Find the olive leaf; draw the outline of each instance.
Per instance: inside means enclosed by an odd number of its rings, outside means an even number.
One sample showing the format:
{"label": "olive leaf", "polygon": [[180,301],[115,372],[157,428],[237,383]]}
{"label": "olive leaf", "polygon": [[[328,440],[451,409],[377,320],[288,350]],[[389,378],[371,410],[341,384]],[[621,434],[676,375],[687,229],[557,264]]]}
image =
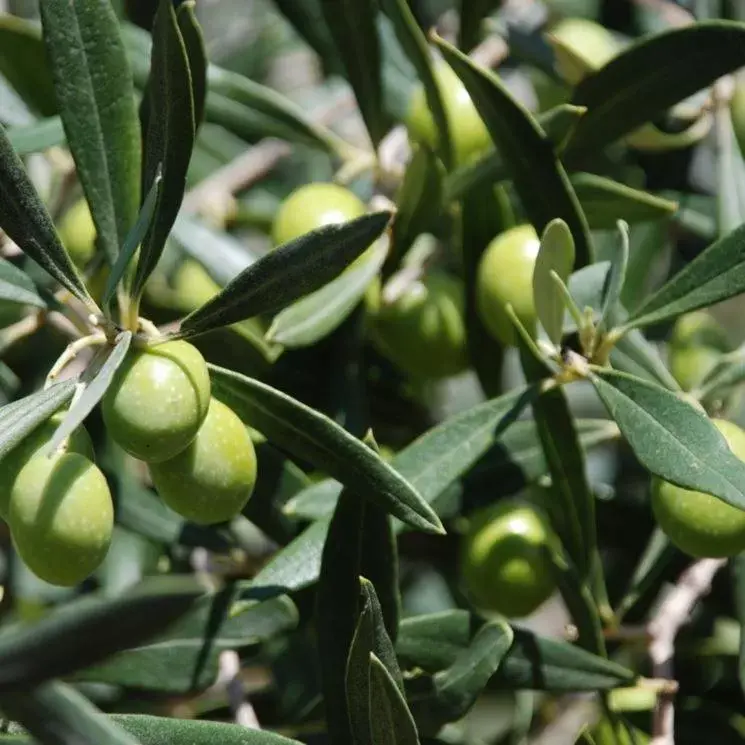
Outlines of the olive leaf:
{"label": "olive leaf", "polygon": [[34,284],[27,274],[6,259],[0,259],[0,300],[4,303],[11,303],[21,305],[28,305],[40,308],[46,308],[46,303],[38,293]]}
{"label": "olive leaf", "polygon": [[66,136],[93,219],[99,241],[109,262],[113,264],[124,240],[136,219],[140,194],[140,129],[135,105],[133,81],[114,9],[107,0],[94,0],[84,3],[70,3],[63,0],[43,0],[40,4],[44,40],[54,80],[55,93]]}
{"label": "olive leaf", "polygon": [[207,57],[203,35],[196,16],[196,3],[191,0],[179,5],[176,11],[177,22],[187,56],[194,109],[194,118],[195,132],[199,129],[204,117],[205,102],[207,94]]}
{"label": "olive leaf", "polygon": [[370,720],[371,740],[374,745],[419,745],[419,738],[416,725],[403,693],[399,690],[391,674],[383,663],[374,653],[370,653]]}
{"label": "olive leaf", "polygon": [[65,134],[60,117],[55,116],[35,121],[37,122],[26,125],[9,127],[6,132],[7,137],[16,153],[22,157],[48,149],[65,143]]}
{"label": "olive leaf", "polygon": [[620,239],[618,251],[612,259],[606,285],[604,289],[600,320],[598,326],[598,331],[603,331],[610,325],[612,316],[617,310],[626,278],[629,256],[629,231],[628,224],[619,219],[617,226]]}

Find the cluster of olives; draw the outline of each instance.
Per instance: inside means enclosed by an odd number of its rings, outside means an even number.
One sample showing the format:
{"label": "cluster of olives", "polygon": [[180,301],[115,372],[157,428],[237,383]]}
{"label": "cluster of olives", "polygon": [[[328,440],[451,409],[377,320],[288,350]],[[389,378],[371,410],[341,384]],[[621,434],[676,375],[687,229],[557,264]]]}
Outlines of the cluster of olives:
{"label": "cluster of olives", "polygon": [[[242,510],[251,494],[256,480],[256,455],[248,431],[236,413],[212,396],[206,361],[195,347],[177,339],[132,350],[118,370],[101,404],[104,420],[112,439],[131,455],[147,462],[155,488],[168,506],[187,519],[198,524],[212,524],[230,519]],[[114,512],[111,494],[105,477],[93,461],[93,447],[85,428],[79,428],[50,456],[45,450],[63,415],[59,412],[29,435],[0,462],[0,513],[8,522],[17,551],[28,567],[44,580],[57,585],[76,585],[96,569],[107,553],[113,530]]]}

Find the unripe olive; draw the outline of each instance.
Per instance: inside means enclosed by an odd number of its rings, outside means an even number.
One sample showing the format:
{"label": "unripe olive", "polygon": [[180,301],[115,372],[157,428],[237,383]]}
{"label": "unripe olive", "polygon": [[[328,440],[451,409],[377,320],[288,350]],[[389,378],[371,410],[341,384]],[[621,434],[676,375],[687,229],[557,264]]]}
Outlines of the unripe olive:
{"label": "unripe olive", "polygon": [[131,455],[149,462],[161,461],[172,457],[184,449],[195,437],[207,414],[211,388],[206,362],[199,351],[188,342],[177,340],[131,351],[121,365],[103,399],[102,408],[105,423],[115,441]]}
{"label": "unripe olive", "polygon": [[[371,334],[373,343],[379,351],[412,377],[422,380],[449,377],[463,371],[468,365],[465,337],[464,306],[463,288],[459,281],[443,272],[433,271],[426,276],[423,281],[418,281],[405,293],[390,305],[381,304],[371,318]],[[371,307],[376,303],[370,299]]]}
{"label": "unripe olive", "polygon": [[178,268],[173,282],[174,300],[178,308],[184,312],[190,312],[204,304],[218,294],[221,288],[198,262],[188,259]]}
{"label": "unripe olive", "polygon": [[[588,19],[577,17],[562,19],[549,29],[549,33],[582,62],[591,71],[600,69],[619,53],[621,45],[611,32],[601,25]],[[556,50],[557,64],[560,73],[567,82],[573,85],[578,83],[585,75],[583,71],[572,64],[570,59],[564,59],[560,48]]]}
{"label": "unripe olive", "polygon": [[84,455],[70,452],[49,457],[43,456],[32,457],[19,473],[12,490],[9,508],[9,523],[14,543],[20,556],[29,568],[42,579],[52,584],[67,586],[78,584],[99,566],[107,552],[112,535],[114,514],[111,495],[104,474]]}
{"label": "unripe olive", "polygon": [[[44,446],[50,441],[64,418],[66,412],[58,412],[35,429],[4,457],[0,461],[0,517],[7,518],[10,495],[17,476],[22,467]],[[69,435],[56,452],[69,452],[78,453],[92,460],[94,459],[94,451],[92,442],[86,430],[82,425]]]}
{"label": "unripe olive", "polygon": [[367,212],[365,205],[354,193],[343,187],[332,183],[317,182],[302,186],[294,191],[282,202],[273,222],[272,233],[272,240],[275,246],[291,241],[313,230],[329,225],[344,223],[360,217]]}
{"label": "unripe olive", "polygon": [[534,333],[537,319],[533,296],[533,272],[540,245],[540,241],[533,227],[527,223],[510,229],[499,235],[489,244],[482,257],[478,268],[476,290],[477,309],[484,325],[495,338],[506,345],[514,345],[516,341],[516,330],[505,309],[506,305],[510,304],[518,318],[530,333]]}
{"label": "unripe olive", "polygon": [[476,606],[484,610],[497,612],[510,617],[522,617],[530,614],[549,598],[556,587],[547,549],[551,538],[551,530],[542,514],[528,500],[508,499],[481,510],[473,516],[463,541],[461,559],[461,571],[466,590]]}
{"label": "unripe olive", "polygon": [[219,523],[230,519],[239,513],[248,501],[256,481],[257,464],[254,447],[246,428],[238,416],[228,406],[212,398],[207,416],[196,437],[188,447],[169,460],[150,464],[150,471],[154,485],[160,496],[171,508],[190,521],[201,524]]}
{"label": "unripe olive", "polygon": [[[674,544],[684,552],[695,557],[730,557],[745,550],[745,512],[709,494],[685,489],[654,476],[652,483],[651,503],[654,515],[660,527]],[[725,420],[713,419],[713,423],[724,437],[733,453],[740,459],[745,459],[745,432],[736,425]]]}
{"label": "unripe olive", "polygon": [[735,76],[735,86],[733,94],[730,100],[730,112],[734,131],[740,150],[741,154],[745,154],[745,79],[740,75]]}
{"label": "unripe olive", "polygon": [[95,246],[96,230],[88,204],[85,199],[80,199],[63,215],[58,227],[58,232],[61,240],[74,264],[82,269],[95,254]]}
{"label": "unripe olive", "polygon": [[[454,71],[446,63],[439,63],[434,70],[438,88],[445,110],[456,165],[462,165],[488,150],[492,147],[492,141],[487,129],[465,87]],[[427,102],[424,87],[420,86],[415,91],[411,99],[406,117],[406,124],[410,139],[415,142],[423,143],[431,149],[436,149],[438,145],[438,134],[437,127]]]}
{"label": "unripe olive", "polygon": [[683,389],[689,391],[696,387],[714,367],[730,346],[726,333],[713,317],[703,311],[697,311],[680,317],[674,326],[670,340],[669,355],[669,363],[671,372]]}

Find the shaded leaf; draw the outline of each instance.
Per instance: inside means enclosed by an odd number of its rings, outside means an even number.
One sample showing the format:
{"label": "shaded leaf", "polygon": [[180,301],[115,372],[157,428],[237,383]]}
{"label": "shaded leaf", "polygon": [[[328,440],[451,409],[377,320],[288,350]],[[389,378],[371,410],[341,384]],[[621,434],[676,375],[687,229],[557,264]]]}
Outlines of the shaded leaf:
{"label": "shaded leaf", "polygon": [[204,117],[205,100],[207,93],[207,58],[203,35],[196,16],[195,3],[191,0],[179,5],[176,11],[178,25],[184,45],[188,61],[194,109],[194,115],[195,131],[199,129]]}
{"label": "shaded leaf", "polygon": [[682,487],[711,494],[740,509],[745,509],[745,464],[731,452],[723,436],[704,413],[676,394],[653,384],[626,374],[603,369],[593,371],[590,379],[603,402],[641,463],[653,474]]}
{"label": "shaded leaf", "polygon": [[370,707],[373,714],[371,718],[371,732],[373,745],[420,745],[416,725],[402,693],[397,687],[395,682],[383,663],[372,653],[370,659]]}
{"label": "shaded leaf", "polygon": [[641,331],[637,329],[633,329],[622,337],[612,350],[610,356],[610,360],[613,367],[619,370],[645,379],[663,386],[673,391],[681,391],[680,385],[672,375],[663,361],[657,349],[646,339]]}
{"label": "shaded leaf", "polygon": [[35,189],[20,159],[13,149],[4,129],[0,126],[0,228],[31,258],[74,295],[90,306],[92,302],[78,273],[61,243],[50,216]]}
{"label": "shaded leaf", "polygon": [[40,4],[44,39],[54,79],[56,97],[66,136],[93,219],[100,244],[112,265],[127,234],[135,222],[139,204],[140,129],[135,104],[132,77],[114,9],[108,0],[96,0],[84,3],[70,3],[63,0],[43,0]]}
{"label": "shaded leaf", "polygon": [[610,326],[613,317],[619,307],[621,295],[625,281],[629,258],[629,228],[626,222],[619,220],[617,224],[617,229],[620,235],[620,241],[619,248],[613,256],[606,284],[604,288],[600,322],[597,329],[602,332]]}
{"label": "shaded leaf", "polygon": [[561,218],[566,222],[575,241],[577,265],[581,267],[591,262],[593,253],[588,227],[566,172],[554,152],[551,143],[538,123],[511,95],[496,76],[478,66],[462,53],[442,40],[437,41],[446,59],[463,82],[509,170],[517,192],[526,211],[537,232],[541,234],[551,220]]}
{"label": "shaded leaf", "polygon": [[272,251],[251,265],[229,283],[220,294],[188,316],[181,324],[179,335],[183,337],[193,336],[264,313],[276,312],[302,297],[322,287],[359,256],[383,233],[390,218],[390,212],[379,212],[339,225],[329,225],[306,234]]}
{"label": "shaded leaf", "polygon": [[4,303],[11,303],[23,305],[29,305],[39,308],[46,308],[46,303],[39,295],[33,282],[26,273],[7,260],[0,258],[0,300]]}
{"label": "shaded leaf", "polygon": [[[732,568],[733,586],[733,591],[736,616],[742,629],[742,624],[745,617],[745,557],[740,555],[733,558]],[[745,690],[745,634],[740,633],[740,640],[738,658],[738,678],[741,689]]]}
{"label": "shaded leaf", "polygon": [[7,136],[13,148],[19,156],[23,157],[27,155],[39,152],[65,143],[65,135],[61,120],[58,116],[37,120],[27,125],[11,127],[7,129]]}
{"label": "shaded leaf", "polygon": [[295,456],[310,461],[315,467],[328,473],[347,485],[362,497],[370,500],[414,527],[429,532],[442,532],[442,527],[438,518],[414,487],[362,443],[330,419],[275,389],[265,384],[230,371],[211,365],[210,369],[215,395],[221,398],[269,439]]}

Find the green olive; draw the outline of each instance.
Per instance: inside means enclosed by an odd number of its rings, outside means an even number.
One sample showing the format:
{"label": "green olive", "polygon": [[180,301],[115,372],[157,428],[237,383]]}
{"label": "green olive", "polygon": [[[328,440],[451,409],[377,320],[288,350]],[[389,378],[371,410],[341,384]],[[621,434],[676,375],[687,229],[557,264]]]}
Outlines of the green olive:
{"label": "green olive", "polygon": [[72,586],[82,581],[98,567],[107,553],[113,529],[114,512],[111,495],[104,474],[84,455],[69,452],[49,457],[33,456],[19,472],[12,491],[9,508],[9,523],[14,543],[19,554],[28,567],[43,580],[55,585]]}
{"label": "green olive", "polygon": [[362,216],[367,212],[365,205],[354,193],[343,187],[332,183],[317,182],[305,185],[292,192],[282,203],[274,219],[272,230],[272,240],[275,246],[282,245],[322,226],[344,223]]}
{"label": "green olive", "polygon": [[[577,84],[588,72],[600,69],[619,53],[621,45],[614,35],[601,25],[588,19],[578,17],[562,19],[548,30],[550,35],[560,43],[555,48],[558,68],[562,78],[572,85]],[[567,49],[573,57],[578,57],[579,65],[574,64],[571,58],[562,54],[562,48]]]}
{"label": "green olive", "polygon": [[[451,140],[453,147],[456,165],[464,164],[492,148],[492,141],[487,129],[465,87],[454,71],[446,63],[440,63],[435,69],[436,82],[444,105]],[[406,118],[406,124],[411,141],[425,144],[431,149],[436,149],[438,142],[438,134],[435,122],[427,102],[424,88],[420,85],[412,96]]]}
{"label": "green olive", "polygon": [[95,247],[96,229],[86,199],[80,199],[72,205],[62,218],[58,227],[58,232],[61,240],[74,264],[80,268],[84,267],[95,254]]}
{"label": "green olive", "polygon": [[[64,418],[66,412],[58,412],[35,429],[4,457],[0,461],[0,515],[3,519],[7,518],[10,495],[17,476],[22,467],[45,445],[50,441]],[[94,451],[92,442],[86,429],[81,426],[68,436],[57,452],[69,452],[78,453],[92,460],[94,459]]]}
{"label": "green olive", "polygon": [[207,414],[210,398],[210,380],[205,360],[195,347],[185,341],[169,341],[155,346],[136,349],[130,352],[118,370],[102,402],[104,421],[114,440],[131,455],[149,462],[157,462],[171,458],[188,446],[195,437]]}
{"label": "green olive", "polygon": [[735,76],[735,86],[733,94],[730,100],[730,111],[733,127],[740,150],[741,154],[745,154],[745,78],[741,75]]}
{"label": "green olive", "polygon": [[[458,374],[467,368],[468,362],[465,338],[464,301],[462,285],[458,280],[442,272],[434,271],[427,275],[423,281],[417,281],[405,294],[389,305],[381,305],[371,316],[371,334],[373,343],[379,351],[412,377],[422,380],[443,378]],[[371,299],[369,307],[375,308],[375,301]]]}
{"label": "green olive", "polygon": [[195,439],[187,448],[171,459],[149,465],[154,486],[163,500],[174,510],[187,519],[198,524],[213,524],[231,519],[241,511],[249,499],[256,481],[257,465],[254,447],[246,428],[238,416],[223,403],[212,398],[207,416]]}
{"label": "green olive", "polygon": [[505,345],[514,345],[516,341],[516,330],[505,309],[506,305],[510,304],[518,318],[530,333],[534,333],[536,325],[536,314],[533,296],[533,272],[540,245],[540,241],[533,227],[527,223],[510,229],[495,238],[486,249],[479,263],[476,288],[476,300],[478,312],[485,326],[494,337]]}
{"label": "green olive", "polygon": [[689,391],[697,386],[719,361],[722,354],[730,350],[730,343],[724,330],[713,317],[702,310],[681,316],[675,323],[671,336],[669,352],[669,363],[671,372],[683,389]]}
{"label": "green olive", "polygon": [[178,308],[184,312],[190,312],[204,304],[218,294],[221,288],[198,262],[187,258],[177,271],[173,283],[174,299]]}
{"label": "green olive", "polygon": [[468,531],[463,540],[461,559],[461,572],[466,590],[476,606],[484,610],[497,612],[509,617],[522,617],[530,614],[549,598],[556,587],[547,549],[551,536],[551,530],[541,512],[526,500],[508,499],[481,510],[472,517]]}
{"label": "green olive", "polygon": [[[674,544],[684,552],[695,557],[730,557],[745,550],[745,511],[736,508],[709,494],[685,489],[654,476],[652,483],[651,503],[654,515],[660,527]],[[725,420],[713,419],[713,423],[722,434],[733,453],[740,459],[745,459],[745,432],[736,425]]]}

